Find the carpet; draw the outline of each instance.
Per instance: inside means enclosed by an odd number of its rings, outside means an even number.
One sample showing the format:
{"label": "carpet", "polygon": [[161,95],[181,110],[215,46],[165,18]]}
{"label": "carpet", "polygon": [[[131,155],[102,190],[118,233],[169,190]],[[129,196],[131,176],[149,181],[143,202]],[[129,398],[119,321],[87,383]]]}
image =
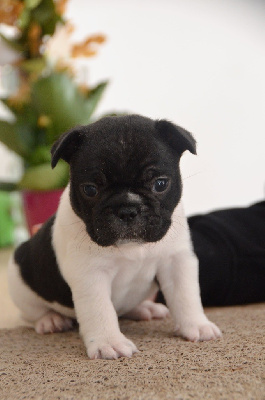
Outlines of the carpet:
{"label": "carpet", "polygon": [[170,317],[165,321],[156,320],[147,322],[121,321],[121,330],[136,343],[140,351],[130,359],[122,358],[114,361],[100,360],[88,360],[85,349],[77,331],[50,335],[37,335],[32,328],[22,327],[14,329],[0,329],[0,400],[19,399],[71,400],[88,399],[128,400],[132,399],[149,400],[163,399],[182,400],[190,399],[217,400],[265,400],[265,303],[247,306],[206,309],[206,313],[213,322],[217,323],[223,332],[223,338],[213,342],[190,343],[173,336],[172,331],[173,326]]}

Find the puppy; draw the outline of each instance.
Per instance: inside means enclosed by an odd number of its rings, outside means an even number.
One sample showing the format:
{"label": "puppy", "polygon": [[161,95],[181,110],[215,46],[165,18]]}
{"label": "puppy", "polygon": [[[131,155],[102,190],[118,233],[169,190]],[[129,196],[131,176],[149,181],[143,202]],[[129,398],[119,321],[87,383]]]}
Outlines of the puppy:
{"label": "puppy", "polygon": [[115,359],[124,356],[130,356],[137,351],[136,346],[120,332],[118,317],[137,319],[162,318],[168,315],[168,308],[150,301],[160,286],[174,321],[176,333],[191,341],[210,340],[222,336],[219,328],[208,320],[203,311],[198,282],[198,261],[193,251],[188,228],[181,203],[182,187],[179,166],[181,156],[186,149],[196,154],[196,145],[192,135],[183,129],[165,120],[156,121],[137,115],[107,117],[89,125],[77,127],[62,135],[52,148],[52,168],[61,158],[70,164],[70,182],[62,196],[57,213],[28,241],[22,244],[15,252],[9,267],[9,282],[11,297],[21,311],[24,318],[34,323],[36,332],[45,333],[71,330],[73,319],[77,319],[89,358]]}

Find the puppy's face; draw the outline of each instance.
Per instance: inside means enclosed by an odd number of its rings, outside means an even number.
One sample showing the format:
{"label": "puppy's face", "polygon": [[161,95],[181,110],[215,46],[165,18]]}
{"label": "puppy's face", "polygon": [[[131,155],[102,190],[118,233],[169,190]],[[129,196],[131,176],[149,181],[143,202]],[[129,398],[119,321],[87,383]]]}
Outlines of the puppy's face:
{"label": "puppy's face", "polygon": [[102,246],[108,246],[123,242],[133,241],[142,242],[155,242],[161,239],[166,233],[171,223],[171,216],[181,197],[181,182],[179,170],[179,162],[181,154],[187,149],[195,153],[195,141],[189,133],[166,121],[154,121],[150,119],[134,115],[121,117],[108,117],[85,127],[79,127],[63,135],[55,144],[52,150],[52,158],[53,167],[61,157],[70,163],[70,198],[72,207],[75,212],[85,223],[87,232],[93,241]]}

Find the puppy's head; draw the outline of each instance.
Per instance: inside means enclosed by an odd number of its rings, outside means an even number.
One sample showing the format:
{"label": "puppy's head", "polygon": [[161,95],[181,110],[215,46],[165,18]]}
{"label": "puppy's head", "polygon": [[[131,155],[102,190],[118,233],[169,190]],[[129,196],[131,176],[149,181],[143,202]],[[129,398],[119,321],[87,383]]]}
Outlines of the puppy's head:
{"label": "puppy's head", "polygon": [[191,134],[179,127],[165,120],[156,121],[136,115],[116,117],[107,117],[89,125],[77,127],[62,135],[52,148],[52,166],[55,167],[60,157],[70,164],[70,199],[73,210],[85,223],[88,235],[99,245],[108,246],[125,241],[150,242],[155,242],[161,239],[166,233],[171,223],[171,216],[181,197],[182,188],[179,167],[180,158],[185,149],[196,154],[196,144]]}

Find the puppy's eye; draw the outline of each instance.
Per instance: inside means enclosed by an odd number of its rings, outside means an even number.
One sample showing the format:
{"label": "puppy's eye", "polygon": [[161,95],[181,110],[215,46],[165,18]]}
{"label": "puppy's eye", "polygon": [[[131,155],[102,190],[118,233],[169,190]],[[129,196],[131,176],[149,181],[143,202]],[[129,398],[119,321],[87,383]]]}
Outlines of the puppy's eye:
{"label": "puppy's eye", "polygon": [[153,185],[152,191],[153,190],[155,192],[160,193],[164,192],[167,188],[169,183],[169,179],[165,178],[160,178],[156,179]]}
{"label": "puppy's eye", "polygon": [[84,192],[86,196],[91,197],[91,198],[96,196],[98,194],[98,190],[95,185],[90,185],[86,184],[88,185],[83,185],[83,192]]}

